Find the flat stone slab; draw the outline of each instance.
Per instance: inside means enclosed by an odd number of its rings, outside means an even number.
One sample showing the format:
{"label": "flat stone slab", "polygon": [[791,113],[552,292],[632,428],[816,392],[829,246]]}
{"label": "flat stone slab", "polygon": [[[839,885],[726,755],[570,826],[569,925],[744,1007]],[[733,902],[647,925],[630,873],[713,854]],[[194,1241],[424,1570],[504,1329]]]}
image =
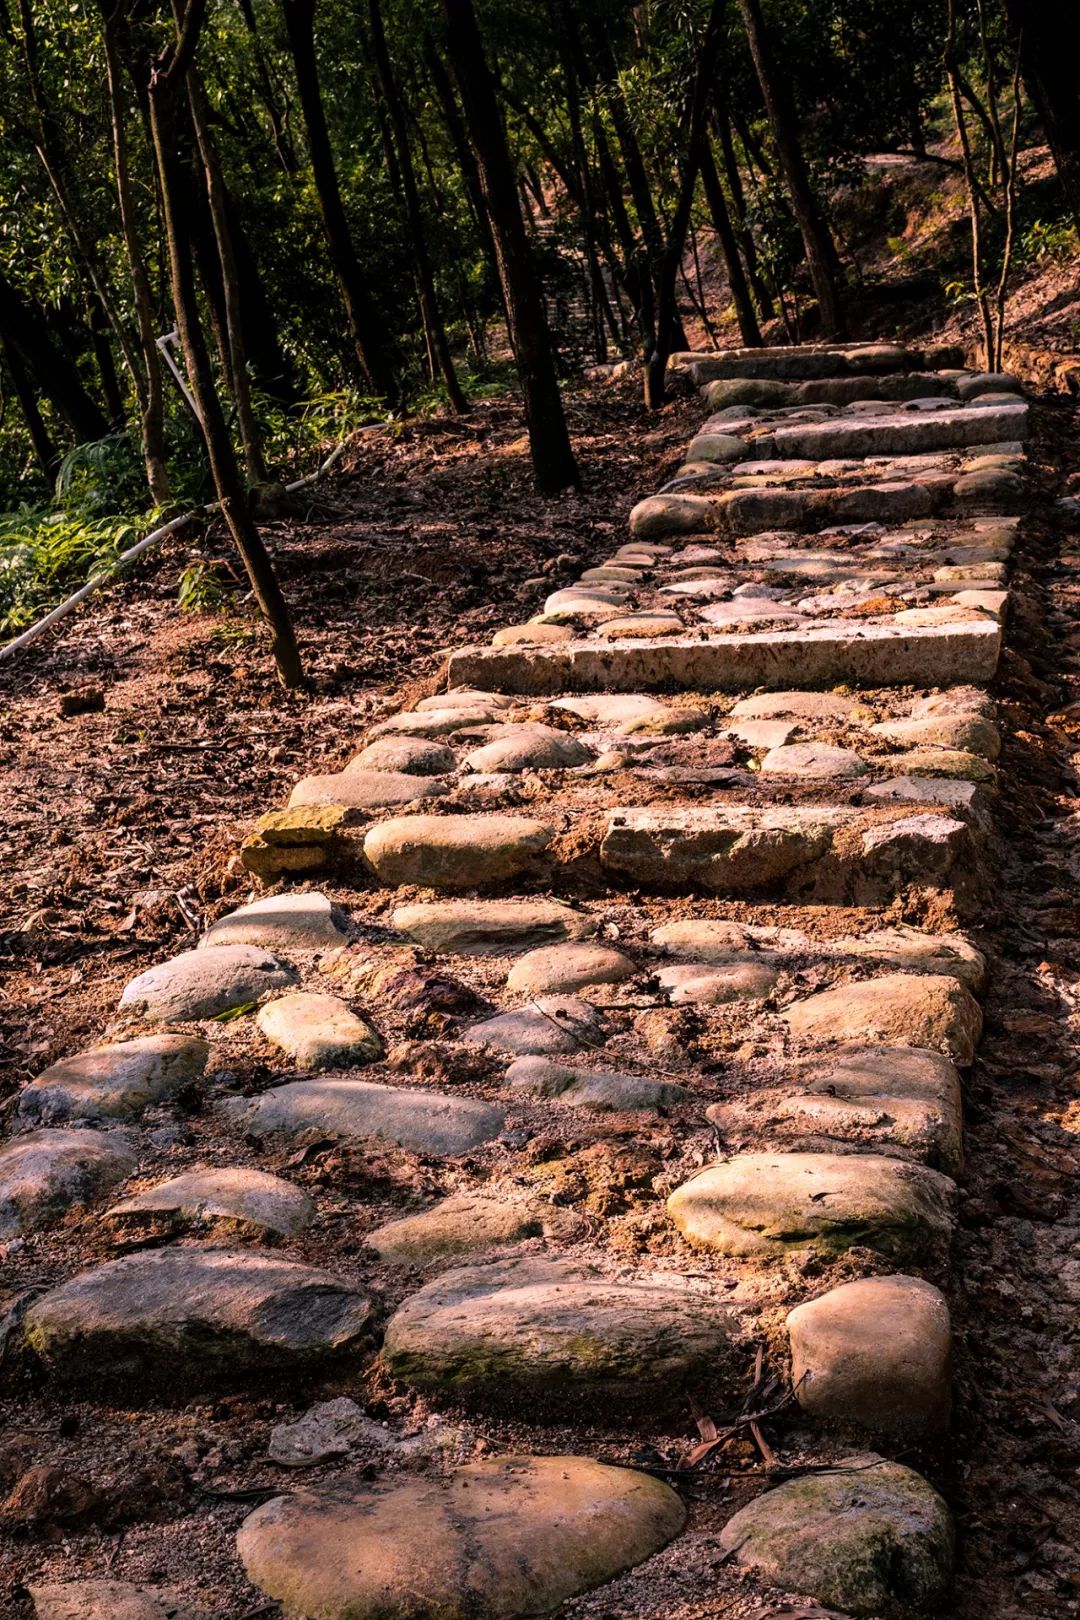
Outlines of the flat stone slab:
{"label": "flat stone slab", "polygon": [[589,749],[567,732],[539,724],[500,727],[490,740],[467,754],[462,761],[463,769],[477,773],[502,772],[517,772],[539,769],[562,769],[582,766],[590,762],[594,756]]}
{"label": "flat stone slab", "polygon": [[209,1053],[209,1043],[197,1037],[174,1034],[159,1034],[89,1049],[53,1064],[20,1092],[16,1116],[21,1125],[54,1124],[71,1120],[103,1121],[136,1119],[149,1107],[167,1100],[177,1091],[203,1073]]}
{"label": "flat stone slab", "polygon": [[719,1546],[741,1567],[751,1570],[766,1583],[786,1591],[804,1593],[857,1619],[906,1620],[913,1616],[937,1617],[948,1609],[953,1570],[954,1530],[946,1503],[923,1477],[902,1465],[865,1456],[829,1472],[787,1482],[755,1498],[725,1525]]}
{"label": "flat stone slab", "polygon": [[741,721],[759,721],[766,722],[784,719],[823,725],[849,725],[859,705],[857,698],[828,692],[794,690],[759,693],[739,700],[731,707],[730,718]]}
{"label": "flat stone slab", "polygon": [[570,942],[540,947],[527,953],[516,962],[507,979],[507,988],[513,993],[531,996],[557,992],[568,992],[599,984],[617,984],[633,978],[638,971],[633,961],[623,953],[611,947],[591,942]]}
{"label": "flat stone slab", "polygon": [[473,1099],[349,1080],[316,1079],[289,1083],[250,1099],[228,1099],[218,1106],[252,1137],[314,1135],[333,1138],[382,1138],[419,1152],[453,1156],[464,1153],[499,1135],[505,1119],[501,1110]]}
{"label": "flat stone slab", "polygon": [[198,948],[203,949],[226,945],[244,945],[284,950],[319,950],[347,943],[348,933],[344,916],[323,893],[301,892],[274,895],[259,899],[218,919],[200,939]]}
{"label": "flat stone slab", "polygon": [[463,900],[431,902],[398,907],[391,917],[393,927],[429,951],[465,954],[499,954],[523,950],[550,942],[578,939],[595,932],[595,924],[586,916],[559,902],[539,900]]}
{"label": "flat stone slab", "polygon": [[71,1208],[85,1204],[135,1171],[138,1155],[122,1133],[58,1129],[27,1132],[0,1148],[0,1240],[32,1231],[61,1217]]}
{"label": "flat stone slab", "polygon": [[954,978],[976,994],[982,989],[986,974],[986,962],[982,954],[961,934],[933,935],[902,924],[857,937],[844,937],[830,942],[829,954],[839,957],[847,956],[924,974],[939,974]]}
{"label": "flat stone slab", "polygon": [[875,1043],[899,1043],[922,1046],[946,1053],[963,1067],[971,1063],[981,1033],[982,1015],[977,1003],[964,986],[945,976],[914,973],[898,973],[841,985],[788,1007],[782,1015],[793,1035],[819,1041],[865,1040]]}
{"label": "flat stone slab", "polygon": [[578,1224],[572,1212],[517,1193],[513,1197],[499,1198],[482,1193],[462,1192],[445,1197],[426,1211],[388,1223],[367,1235],[365,1240],[384,1260],[406,1264],[422,1264],[445,1257],[464,1256],[512,1246],[534,1238],[564,1235]]}
{"label": "flat stone slab", "polygon": [[536,999],[533,1004],[499,1014],[467,1029],[461,1038],[471,1045],[491,1046],[507,1052],[526,1054],[570,1054],[595,1048],[607,1038],[608,1028],[602,1012],[587,1002],[571,996],[547,996]]}
{"label": "flat stone slab", "polygon": [[115,1381],[133,1377],[170,1386],[192,1382],[211,1387],[218,1379],[302,1367],[341,1353],[358,1350],[367,1336],[371,1305],[366,1294],[324,1270],[248,1250],[170,1248],[128,1255],[78,1275],[33,1302],[24,1319],[25,1341],[54,1375],[67,1380],[93,1376]]}
{"label": "flat stone slab", "polygon": [[964,888],[970,872],[971,836],[965,824],[952,817],[929,813],[872,821],[860,809],[834,806],[779,806],[721,803],[704,806],[624,809],[610,812],[601,837],[599,859],[604,870],[645,888],[683,890],[689,887],[720,894],[777,893],[808,901],[865,904],[884,899],[909,886]]}
{"label": "flat stone slab", "polygon": [[645,694],[632,691],[602,692],[597,696],[562,698],[551,704],[552,709],[569,713],[589,724],[624,735],[672,735],[696,729],[707,721],[707,715],[701,710],[668,704]]}
{"label": "flat stone slab", "polygon": [[802,742],[771,748],[762,759],[760,767],[763,773],[816,779],[855,778],[867,773],[867,762],[855,751],[814,742]]}
{"label": "flat stone slab", "polygon": [[196,1168],[137,1193],[108,1209],[107,1218],[135,1226],[164,1217],[178,1225],[226,1222],[287,1237],[295,1235],[311,1224],[315,1211],[314,1201],[301,1189],[280,1177],[244,1167],[224,1168]]}
{"label": "flat stone slab", "polygon": [[792,1382],[801,1408],[819,1421],[898,1439],[922,1439],[947,1430],[951,1408],[951,1326],[947,1302],[939,1290],[920,1278],[899,1275],[861,1279],[845,1284],[790,1311],[786,1320],[792,1355]]}
{"label": "flat stone slab", "polygon": [[407,805],[415,802],[445,796],[453,785],[443,777],[394,772],[384,769],[359,769],[355,764],[343,772],[309,776],[300,780],[292,790],[288,804],[289,809],[308,806],[339,805],[351,810],[364,812]]}
{"label": "flat stone slab", "polygon": [[507,1069],[506,1082],[513,1087],[537,1096],[549,1097],[571,1106],[588,1108],[598,1112],[615,1112],[658,1109],[673,1106],[688,1100],[692,1094],[683,1086],[646,1077],[597,1069],[580,1069],[556,1063],[543,1056],[527,1056],[516,1059]]}
{"label": "flat stone slab", "polygon": [[394,1377],[414,1388],[451,1395],[511,1400],[522,1395],[562,1402],[570,1391],[617,1400],[670,1389],[671,1382],[705,1375],[719,1387],[733,1392],[746,1372],[746,1354],[735,1315],[718,1304],[713,1293],[697,1293],[675,1275],[619,1282],[577,1263],[526,1257],[448,1271],[405,1301],[388,1323],[380,1358]]}
{"label": "flat stone slab", "polygon": [[515,645],[497,648],[464,648],[450,655],[451,667],[458,673],[507,692],[539,695],[569,692],[637,693],[662,690],[745,691],[749,686],[787,689],[800,680],[810,687],[948,686],[964,680],[988,684],[995,675],[1002,643],[1002,626],[996,621],[974,611],[970,620],[930,626],[831,623],[790,630],[622,640],[611,643],[576,640],[552,646]]}
{"label": "flat stone slab", "polygon": [[35,1620],[214,1620],[209,1611],[192,1605],[168,1589],[106,1579],[64,1582],[31,1583],[28,1589],[34,1605]]}
{"label": "flat stone slab", "polygon": [[457,1469],[447,1478],[419,1477],[326,1485],[266,1502],[246,1518],[237,1536],[237,1551],[248,1577],[261,1592],[282,1602],[287,1612],[345,1620],[385,1620],[388,1615],[437,1617],[441,1620],[504,1620],[554,1611],[564,1600],[601,1585],[660,1550],[682,1530],[686,1515],[679,1497],[665,1484],[647,1475],[576,1456],[488,1458]]}
{"label": "flat stone slab", "polygon": [[859,1154],[745,1152],[707,1169],[671,1193],[666,1206],[680,1232],[691,1242],[732,1255],[766,1256],[809,1247],[830,1258],[855,1245],[869,1247],[902,1262],[940,1253],[948,1243],[955,1217],[956,1189],[952,1180],[923,1166],[877,1155]]}
{"label": "flat stone slab", "polygon": [[984,406],[943,405],[933,409],[905,408],[882,414],[861,411],[854,415],[844,414],[824,421],[781,425],[744,435],[745,451],[758,459],[801,458],[817,461],[838,457],[856,459],[878,456],[917,455],[933,451],[960,449],[1023,439],[1027,434],[1028,405],[1016,396],[1004,403]]}
{"label": "flat stone slab", "polygon": [[383,1044],[376,1030],[336,996],[306,992],[298,992],[272,1000],[259,1009],[255,1022],[267,1039],[290,1055],[300,1069],[312,1071],[353,1067],[377,1061],[383,1056]]}
{"label": "flat stone slab", "polygon": [[119,1002],[121,1011],[151,1022],[179,1022],[203,1020],[258,1001],[271,991],[290,988],[299,981],[294,968],[264,948],[246,944],[229,944],[188,951],[137,976],[126,987]]}
{"label": "flat stone slab", "polygon": [[412,736],[385,736],[367,745],[346,767],[346,771],[379,771],[400,774],[437,777],[451,773],[456,769],[456,756],[453,749],[436,741]]}
{"label": "flat stone slab", "polygon": [[660,969],[655,976],[673,1004],[686,1003],[708,1005],[719,1005],[739,1001],[761,1001],[767,998],[775,988],[779,975],[775,968],[746,958],[722,963],[681,964]]}
{"label": "flat stone slab", "polygon": [[822,1141],[850,1143],[879,1152],[899,1151],[955,1178],[962,1168],[962,1102],[959,1076],[952,1062],[937,1052],[905,1046],[867,1046],[851,1042],[796,1066],[789,1088],[753,1091],[746,1099],[709,1105],[705,1114],[728,1138],[768,1139],[774,1146],[821,1148]]}
{"label": "flat stone slab", "polygon": [[552,840],[554,829],[535,819],[508,815],[401,816],[373,827],[364,838],[363,854],[378,878],[386,884],[444,888],[471,888],[516,877],[533,865]]}

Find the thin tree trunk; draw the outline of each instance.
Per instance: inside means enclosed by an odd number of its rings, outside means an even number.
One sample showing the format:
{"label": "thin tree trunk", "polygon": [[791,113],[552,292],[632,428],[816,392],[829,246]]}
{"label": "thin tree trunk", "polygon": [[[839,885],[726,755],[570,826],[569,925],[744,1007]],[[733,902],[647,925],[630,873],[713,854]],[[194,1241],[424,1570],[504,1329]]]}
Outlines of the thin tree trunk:
{"label": "thin tree trunk", "polygon": [[120,5],[114,13],[105,16],[103,32],[105,63],[111,117],[117,197],[141,351],[142,375],[136,375],[143,455],[149,489],[156,507],[167,507],[171,493],[164,448],[164,402],[160,355],[156,345],[151,291],[141,244],[131,187],[129,157],[116,33],[124,16]]}
{"label": "thin tree trunk", "polygon": [[232,398],[235,405],[248,482],[256,488],[269,481],[253,407],[243,329],[240,286],[228,217],[224,187],[219,161],[209,132],[202,90],[196,70],[192,67],[188,72],[186,84],[190,113],[201,160],[220,266],[225,308],[225,334],[228,347]]}
{"label": "thin tree trunk", "polygon": [[60,460],[59,453],[49,434],[40,412],[32,384],[20,356],[4,333],[0,333],[0,350],[3,354],[35,454],[46,478],[51,480],[55,476]]}
{"label": "thin tree trunk", "polygon": [[580,482],[568,434],[540,289],[517,196],[516,181],[472,0],[444,0],[451,57],[476,158],[516,355],[536,483],[541,491],[550,494]]}
{"label": "thin tree trunk", "polygon": [[776,63],[759,0],[738,0],[752,57],[804,245],[810,277],[819,308],[822,331],[826,337],[841,334],[844,325],[835,246],[813,190],[800,139],[794,105],[788,86]]}
{"label": "thin tree trunk", "polygon": [[152,67],[149,102],[155,158],[159,174],[175,311],[188,377],[199,411],[213,478],[223,516],[241,556],[258,606],[270,626],[273,652],[281,680],[286,689],[298,686],[302,679],[300,656],[287,606],[268,555],[254,522],[214,382],[198,311],[185,187],[177,172],[178,96],[193,62],[208,0],[189,0],[176,44]]}
{"label": "thin tree trunk", "polygon": [[743,344],[752,347],[760,346],[762,339],[725,196],[707,135],[702,137],[700,163],[703,188],[725,268]]}
{"label": "thin tree trunk", "polygon": [[738,237],[750,284],[761,321],[766,322],[773,318],[774,309],[771,295],[760,271],[756,244],[749,225],[745,193],[735,151],[729,110],[725,99],[716,102],[716,123],[724,172],[738,229]]}
{"label": "thin tree trunk", "polygon": [[49,399],[61,417],[69,426],[79,442],[92,442],[105,437],[109,430],[108,420],[86,389],[73,362],[55,345],[46,318],[22,297],[0,271],[0,335],[21,360],[37,391]]}
{"label": "thin tree trunk", "polygon": [[452,410],[458,414],[468,414],[469,407],[456,375],[437,294],[410,148],[408,124],[399,88],[394,76],[387,45],[380,0],[369,0],[369,16],[373,56],[391,123],[393,142],[396,146],[401,185],[418,285],[421,314],[437,367],[445,385]]}
{"label": "thin tree trunk", "polygon": [[317,198],[331,260],[334,267],[359,367],[376,394],[392,398],[396,392],[393,363],[380,317],[365,284],[341,196],[319,81],[314,39],[315,0],[281,0],[305,126]]}

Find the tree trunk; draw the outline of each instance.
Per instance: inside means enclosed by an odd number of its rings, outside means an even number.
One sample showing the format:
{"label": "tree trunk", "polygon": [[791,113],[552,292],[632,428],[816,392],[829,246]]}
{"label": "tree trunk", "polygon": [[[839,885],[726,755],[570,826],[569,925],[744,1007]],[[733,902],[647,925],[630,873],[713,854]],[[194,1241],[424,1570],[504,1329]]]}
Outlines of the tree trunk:
{"label": "tree trunk", "polygon": [[256,488],[268,482],[268,475],[253,407],[243,331],[240,286],[227,212],[223,181],[216,151],[209,133],[202,91],[196,71],[193,67],[188,73],[186,85],[191,116],[201,160],[220,266],[224,297],[226,341],[228,346],[232,396],[236,411],[248,482]]}
{"label": "tree trunk", "polygon": [[542,298],[517,195],[516,180],[472,0],[443,0],[449,27],[449,48],[466,121],[475,154],[521,382],[533,467],[538,489],[551,494],[580,482],[568,434]]}
{"label": "tree trunk", "polygon": [[139,403],[142,449],[148,484],[156,507],[165,508],[170,501],[170,487],[164,449],[164,402],[160,355],[156,345],[152,295],[141,244],[131,187],[127,134],[125,123],[116,34],[121,14],[118,10],[105,16],[103,33],[106,73],[111,116],[117,197],[140,343],[143,375],[135,381]]}
{"label": "tree trunk", "polygon": [[1080,77],[1077,64],[1080,59],[1080,17],[1075,0],[1005,0],[1005,8],[1018,46],[1024,83],[1042,124],[1074,220],[1080,226]]}
{"label": "tree trunk", "polygon": [[694,83],[686,119],[686,149],[675,210],[669,228],[658,280],[658,297],[655,347],[648,358],[645,373],[645,400],[648,408],[657,409],[664,399],[667,362],[670,355],[684,338],[676,310],[676,291],[678,270],[683,255],[702,156],[705,146],[705,120],[720,44],[722,23],[727,0],[713,0],[697,62]]}
{"label": "tree trunk", "polygon": [[735,151],[729,110],[725,98],[716,103],[716,127],[719,138],[722,163],[738,228],[738,236],[750,284],[761,321],[770,321],[774,314],[772,297],[760,272],[756,245],[748,220],[745,193]]}
{"label": "tree trunk", "polygon": [[442,377],[451,407],[457,414],[468,414],[469,407],[456,375],[437,294],[411,152],[407,119],[399,88],[394,76],[387,46],[380,0],[369,0],[372,52],[391,124],[393,143],[396,147],[402,193],[406,213],[417,280],[422,319],[438,370]]}
{"label": "tree trunk", "polygon": [[30,379],[19,355],[5,335],[0,331],[0,348],[9,371],[14,389],[34,450],[45,477],[50,480],[55,477],[60,458],[59,453],[49,434],[41,415]]}
{"label": "tree trunk", "polygon": [[762,339],[732,222],[711,147],[703,137],[700,163],[703,187],[725,267],[743,345],[751,347],[761,346]]}
{"label": "tree trunk", "polygon": [[155,157],[159,176],[176,320],[189,380],[198,407],[211,470],[223,516],[241,556],[258,606],[270,626],[273,652],[282,684],[288,689],[300,685],[302,678],[300,657],[289,613],[269,556],[255,526],[215,385],[199,317],[191,245],[191,232],[185,204],[189,193],[177,171],[178,95],[190,69],[205,13],[206,0],[189,0],[177,43],[151,71],[149,104]]}
{"label": "tree trunk", "polygon": [[397,393],[389,343],[385,341],[383,323],[366,287],[344,209],[320,89],[314,40],[315,0],[281,0],[306,131],[316,194],[330,257],[334,267],[359,367],[375,394],[391,398]]}
{"label": "tree trunk", "polygon": [[92,442],[105,437],[109,430],[108,420],[85,388],[74,364],[54,343],[45,317],[24,299],[0,271],[0,335],[20,359],[38,391],[47,397],[80,442]]}
{"label": "tree trunk", "polygon": [[759,0],[738,0],[753,60],[788,189],[804,245],[811,282],[818,303],[823,336],[834,336],[844,331],[836,249],[813,190],[799,135],[797,119],[789,88],[776,63]]}

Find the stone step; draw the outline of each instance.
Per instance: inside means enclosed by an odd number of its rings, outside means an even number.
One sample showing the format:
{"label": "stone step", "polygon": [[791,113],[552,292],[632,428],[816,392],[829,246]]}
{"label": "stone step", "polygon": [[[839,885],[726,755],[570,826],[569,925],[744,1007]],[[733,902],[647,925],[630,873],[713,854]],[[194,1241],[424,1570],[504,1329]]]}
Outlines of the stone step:
{"label": "stone step", "polygon": [[841,344],[813,344],[725,350],[716,353],[678,352],[670,358],[669,365],[673,371],[686,371],[698,386],[719,378],[760,378],[803,379],[923,370],[945,369],[963,365],[963,350],[958,347],[920,347],[874,342]]}
{"label": "stone step", "polygon": [[1005,373],[915,371],[817,379],[800,382],[766,378],[718,379],[703,386],[702,393],[712,407],[722,409],[740,406],[770,409],[793,408],[820,403],[841,406],[860,401],[905,401],[936,397],[971,399],[989,392],[1020,392],[1021,384],[1017,378]]}
{"label": "stone step", "polygon": [[450,654],[447,665],[448,681],[522,695],[551,695],[562,692],[650,693],[677,690],[744,692],[757,688],[826,687],[843,684],[866,688],[902,685],[921,687],[946,686],[962,682],[989,684],[996,672],[1002,644],[1002,625],[984,614],[974,614],[965,622],[922,626],[834,624],[738,635],[702,632],[692,636],[620,641],[610,645],[582,639],[561,644],[463,648]]}

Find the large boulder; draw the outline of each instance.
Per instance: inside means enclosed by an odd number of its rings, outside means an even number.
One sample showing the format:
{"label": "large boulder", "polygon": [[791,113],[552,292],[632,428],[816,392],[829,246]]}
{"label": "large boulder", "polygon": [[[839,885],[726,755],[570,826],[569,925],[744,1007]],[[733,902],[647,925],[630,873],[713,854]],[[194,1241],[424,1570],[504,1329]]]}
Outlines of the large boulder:
{"label": "large boulder", "polygon": [[71,1208],[88,1202],[133,1172],[138,1159],[132,1146],[122,1133],[59,1129],[27,1132],[0,1148],[0,1239],[7,1239],[35,1229],[63,1216]]}
{"label": "large boulder", "polygon": [[792,1355],[792,1382],[801,1408],[813,1417],[844,1427],[853,1427],[894,1439],[922,1439],[947,1429],[951,1405],[951,1327],[947,1303],[938,1289],[916,1277],[898,1275],[860,1279],[840,1286],[792,1310],[786,1317]]}
{"label": "large boulder", "polygon": [[398,817],[373,827],[365,836],[363,848],[365,858],[381,882],[392,885],[409,884],[439,889],[472,888],[514,877],[533,866],[554,837],[553,828],[532,818],[508,815],[467,815],[419,816]]}
{"label": "large boulder", "polygon": [[278,893],[259,899],[218,919],[200,939],[199,949],[236,944],[256,946],[272,949],[311,951],[344,944],[348,938],[344,917],[325,895],[317,892]]}
{"label": "large boulder", "polygon": [[361,1290],[321,1269],[247,1250],[175,1248],[131,1254],[77,1275],[32,1303],[24,1319],[25,1341],[53,1374],[67,1381],[102,1380],[121,1386],[132,1378],[168,1389],[185,1386],[209,1388],[238,1376],[298,1370],[359,1349],[367,1337],[371,1303]]}
{"label": "large boulder", "polygon": [[23,1125],[50,1124],[73,1120],[103,1121],[135,1119],[148,1107],[168,1100],[177,1091],[203,1073],[209,1052],[208,1042],[198,1037],[172,1034],[160,1034],[92,1048],[53,1064],[21,1091],[17,1106],[17,1120]]}
{"label": "large boulder", "polygon": [[303,1190],[272,1174],[243,1167],[195,1168],[136,1193],[108,1209],[107,1218],[132,1226],[164,1220],[175,1225],[221,1223],[253,1230],[259,1235],[270,1232],[283,1237],[294,1236],[311,1224],[315,1211],[314,1202]]}
{"label": "large boulder", "polygon": [[151,968],[128,983],[120,999],[120,1011],[149,1022],[181,1022],[211,1019],[222,1013],[253,1004],[272,991],[288,988],[299,982],[295,969],[264,948],[245,944],[216,945],[187,952]]}
{"label": "large boulder", "polygon": [[945,976],[913,973],[896,973],[838,986],[793,1004],[782,1014],[792,1034],[821,1042],[854,1040],[925,1047],[945,1053],[963,1067],[971,1063],[981,1031],[982,1020],[979,1006],[964,986]]}
{"label": "large boulder", "polygon": [[332,1620],[406,1620],[504,1620],[553,1612],[567,1599],[605,1583],[666,1545],[684,1528],[685,1511],[674,1491],[651,1476],[575,1456],[489,1458],[457,1469],[447,1478],[415,1477],[327,1485],[270,1500],[248,1516],[237,1535],[237,1549],[248,1577],[260,1591],[282,1602],[286,1614]]}
{"label": "large boulder", "polygon": [[948,1608],[954,1553],[954,1532],[947,1505],[923,1477],[902,1465],[871,1457],[853,1459],[849,1465],[788,1482],[755,1498],[725,1525],[720,1538],[722,1548],[739,1565],[781,1590],[807,1594],[852,1616],[902,1620],[915,1616],[937,1617]]}
{"label": "large boulder", "polygon": [[949,1241],[955,1218],[956,1188],[946,1176],[920,1165],[869,1154],[747,1152],[710,1167],[672,1192],[666,1207],[680,1230],[689,1241],[730,1255],[779,1256],[791,1250],[812,1249],[829,1259],[855,1246],[868,1247],[897,1260],[940,1258]]}

